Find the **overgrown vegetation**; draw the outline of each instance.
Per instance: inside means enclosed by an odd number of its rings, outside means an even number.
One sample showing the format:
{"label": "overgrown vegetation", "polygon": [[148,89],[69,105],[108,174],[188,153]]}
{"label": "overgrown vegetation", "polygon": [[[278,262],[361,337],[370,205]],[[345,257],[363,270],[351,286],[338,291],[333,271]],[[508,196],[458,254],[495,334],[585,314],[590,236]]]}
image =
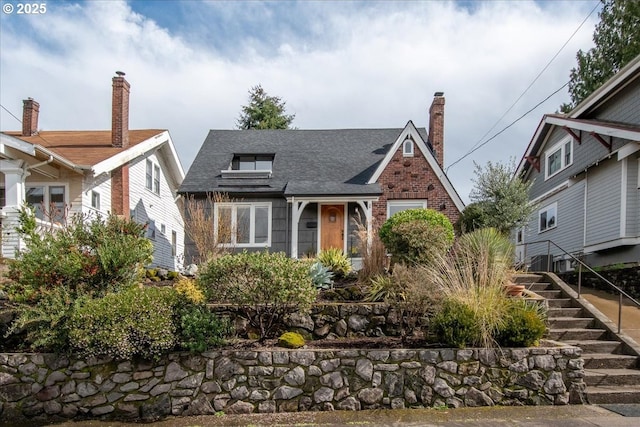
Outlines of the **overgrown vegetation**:
{"label": "overgrown vegetation", "polygon": [[325,249],[320,252],[317,258],[318,261],[336,275],[343,277],[347,275],[351,270],[351,263],[342,250],[337,248],[328,248],[330,249]]}
{"label": "overgrown vegetation", "polygon": [[[354,236],[357,242],[357,249],[361,259],[361,267],[358,273],[358,278],[361,283],[369,283],[374,277],[382,275],[386,272],[387,262],[387,257],[386,250],[379,236],[378,230],[373,219],[370,226],[367,226],[366,222],[362,220],[359,211],[358,214],[353,220],[355,225]],[[369,234],[369,227],[371,229]]]}
{"label": "overgrown vegetation", "polygon": [[185,234],[193,243],[198,253],[196,258],[190,261],[200,263],[205,263],[209,260],[230,252],[231,248],[228,243],[232,241],[232,234],[231,221],[226,221],[221,217],[216,225],[214,218],[214,205],[218,203],[227,203],[232,201],[227,194],[221,193],[207,193],[206,198],[197,198],[192,195],[188,196],[185,202]]}

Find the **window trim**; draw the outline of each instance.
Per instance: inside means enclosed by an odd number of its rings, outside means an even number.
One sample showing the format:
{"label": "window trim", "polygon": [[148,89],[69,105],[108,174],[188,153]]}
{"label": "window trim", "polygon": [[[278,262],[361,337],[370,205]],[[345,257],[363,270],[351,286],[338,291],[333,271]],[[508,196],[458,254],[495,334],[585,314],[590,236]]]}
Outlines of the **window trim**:
{"label": "window trim", "polygon": [[[231,243],[221,243],[221,246],[226,247],[251,248],[266,248],[271,247],[272,237],[272,202],[223,202],[215,204],[214,211],[214,235],[217,241],[219,214],[220,207],[230,207],[232,212],[231,217],[231,226],[232,228]],[[237,243],[237,208],[250,206],[250,220],[249,243]],[[268,208],[268,216],[267,223],[268,227],[267,234],[267,242],[263,243],[255,243],[255,211],[257,207]]]}
{"label": "window trim", "polygon": [[[414,155],[415,149],[415,145],[413,141],[409,138],[408,138],[403,141],[402,146],[403,157],[413,157]],[[408,146],[410,149],[408,152],[406,149]]]}
{"label": "window trim", "polygon": [[[50,192],[50,187],[60,187],[64,188],[64,202],[63,202],[65,214],[69,214],[66,208],[70,207],[69,194],[69,187],[68,183],[39,182],[26,182],[24,188],[24,202],[27,202],[26,198],[28,189],[40,187],[43,188],[43,201],[42,203],[45,209],[49,209],[51,205]],[[44,218],[39,218],[36,216],[37,220],[42,222],[51,223],[48,221]],[[65,216],[63,219],[67,219],[69,217]],[[37,214],[37,208],[36,211]]]}
{"label": "window trim", "polygon": [[146,159],[145,176],[145,186],[146,190],[154,194],[159,196],[161,192],[160,188],[161,186],[161,178],[162,172],[159,163],[155,162],[148,158]]}
{"label": "window trim", "polygon": [[404,209],[403,210],[423,208],[426,209],[428,205],[428,199],[397,199],[395,200],[388,200],[387,202],[386,217],[389,218],[390,214],[391,206],[394,206],[410,204],[415,204],[419,203],[423,206],[418,206],[410,208]]}
{"label": "window trim", "polygon": [[[90,200],[90,204],[91,208],[100,211],[101,207],[101,193],[95,190],[91,190]],[[94,196],[97,196],[96,201],[97,199],[97,207],[94,203]]]}
{"label": "window trim", "polygon": [[[567,136],[554,145],[549,149],[545,151],[545,160],[544,167],[545,181],[559,174],[559,173],[573,164],[574,152],[574,138],[570,136]],[[561,164],[559,169],[553,173],[549,175],[549,158],[558,151],[560,151],[560,158]],[[566,157],[566,152],[565,148],[567,144],[570,144],[570,158],[568,163],[565,163]]]}
{"label": "window trim", "polygon": [[[542,233],[556,228],[558,224],[558,202],[554,202],[540,209],[539,208],[537,219],[538,217],[538,233]],[[555,213],[555,221],[553,225],[544,229],[545,230],[541,229],[541,222],[540,220],[543,213],[551,211],[552,209]]]}

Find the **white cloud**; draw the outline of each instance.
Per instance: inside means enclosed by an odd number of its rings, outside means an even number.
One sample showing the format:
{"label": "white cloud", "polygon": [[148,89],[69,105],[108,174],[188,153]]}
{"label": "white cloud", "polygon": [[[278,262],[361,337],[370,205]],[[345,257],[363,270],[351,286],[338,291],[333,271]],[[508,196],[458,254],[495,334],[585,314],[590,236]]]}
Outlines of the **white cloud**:
{"label": "white cloud", "polygon": [[[232,128],[250,87],[260,82],[269,93],[286,100],[289,113],[296,113],[295,127],[306,128],[403,127],[410,118],[418,126],[427,126],[427,110],[435,91],[445,91],[445,140],[447,165],[465,153],[494,123],[540,71],[594,6],[594,2],[487,2],[470,9],[448,2],[368,3],[296,3],[288,12],[277,3],[185,3],[192,14],[198,7],[192,29],[187,21],[175,28],[164,28],[152,20],[132,11],[131,5],[121,1],[49,4],[46,16],[1,16],[0,43],[0,102],[15,114],[21,115],[21,100],[31,96],[41,103],[40,125],[45,129],[109,129],[111,78],[116,70],[124,70],[132,86],[130,121],[132,128],[169,128],[185,168],[189,166],[210,128]],[[472,186],[473,162],[502,161],[521,156],[543,113],[552,112],[568,98],[564,90],[491,143],[449,170],[449,176],[465,201]],[[495,128],[496,132],[566,82],[578,48],[589,49],[596,17],[595,13],[513,111]],[[19,129],[19,124],[2,110],[0,127],[4,130]],[[238,21],[244,8],[247,21]],[[208,33],[191,33],[207,28]]]}

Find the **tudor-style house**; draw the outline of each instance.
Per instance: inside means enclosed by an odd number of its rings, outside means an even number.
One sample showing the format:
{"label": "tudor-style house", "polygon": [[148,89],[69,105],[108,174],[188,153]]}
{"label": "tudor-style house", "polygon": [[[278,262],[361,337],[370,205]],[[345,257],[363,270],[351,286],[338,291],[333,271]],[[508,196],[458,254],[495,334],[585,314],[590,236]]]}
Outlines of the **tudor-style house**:
{"label": "tudor-style house", "polygon": [[22,130],[13,132],[3,131],[0,135],[0,200],[2,228],[2,257],[13,258],[17,250],[24,250],[24,243],[16,232],[19,210],[25,203],[34,207],[38,221],[56,225],[64,221],[64,216],[79,213],[88,215],[114,213],[148,225],[147,232],[154,245],[153,265],[176,271],[182,267],[184,248],[184,227],[181,202],[176,192],[185,176],[168,130],[159,129],[129,130],[129,98],[130,86],[121,72],[112,79],[112,130],[88,131],[77,130],[55,131],[38,130],[40,104],[31,98],[24,101]]}
{"label": "tudor-style house", "polygon": [[640,55],[566,115],[549,113],[543,117],[517,169],[517,175],[532,183],[529,199],[539,207],[524,229],[516,230],[517,257],[536,270],[546,270],[548,266],[560,271],[573,269],[575,262],[555,245],[574,256],[582,256],[590,266],[640,262]]}
{"label": "tudor-style house", "polygon": [[[314,254],[331,247],[342,249],[347,254],[353,254],[358,243],[353,236],[355,225],[351,219],[358,215],[364,222],[380,224],[395,212],[412,208],[431,208],[446,214],[453,222],[457,221],[464,205],[443,170],[444,156],[444,96],[437,92],[430,108],[429,134],[424,128],[417,128],[410,120],[404,128],[388,129],[271,130],[211,130],[197,155],[178,192],[190,198],[204,198],[211,193],[224,193],[231,201],[215,204],[213,214],[215,227],[222,223],[233,232],[228,243],[236,250],[258,250],[283,251],[295,258]],[[187,241],[187,253],[195,253]]]}

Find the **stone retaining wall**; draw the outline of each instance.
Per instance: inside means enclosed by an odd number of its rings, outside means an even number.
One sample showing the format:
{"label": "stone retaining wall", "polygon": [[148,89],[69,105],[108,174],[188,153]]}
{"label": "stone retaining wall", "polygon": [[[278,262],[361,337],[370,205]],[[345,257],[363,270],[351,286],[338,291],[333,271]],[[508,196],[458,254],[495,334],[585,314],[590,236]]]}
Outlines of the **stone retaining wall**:
{"label": "stone retaining wall", "polygon": [[[627,268],[603,270],[598,273],[626,292],[631,296],[635,298],[640,298],[640,266]],[[582,286],[587,287],[604,290],[609,292],[613,292],[611,288],[594,274],[583,269],[582,276]],[[578,285],[578,271],[572,271],[574,272],[560,273],[557,274],[562,280],[569,284]]]}
{"label": "stone retaining wall", "polygon": [[151,420],[171,415],[188,415],[211,414],[221,410],[227,413],[263,413],[312,410],[346,410],[446,406],[530,405],[580,403],[584,398],[583,361],[580,348],[572,347],[535,348],[492,350],[466,349],[400,350],[315,350],[214,351],[198,354],[175,353],[155,363],[141,361],[116,363],[110,360],[77,360],[51,354],[0,354],[0,421],[81,419],[88,418]]}

